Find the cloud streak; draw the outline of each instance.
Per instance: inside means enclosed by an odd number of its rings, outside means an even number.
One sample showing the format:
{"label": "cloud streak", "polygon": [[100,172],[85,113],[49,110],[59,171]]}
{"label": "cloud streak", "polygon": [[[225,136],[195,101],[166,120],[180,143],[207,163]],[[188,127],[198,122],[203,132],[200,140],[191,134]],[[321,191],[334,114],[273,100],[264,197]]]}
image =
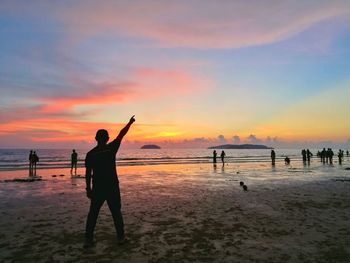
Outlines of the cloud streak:
{"label": "cloud streak", "polygon": [[[21,119],[23,114],[27,115],[27,110],[36,115],[47,114],[55,115],[56,114],[69,116],[76,107],[83,106],[94,105],[103,107],[109,104],[114,105],[143,100],[153,99],[157,99],[165,97],[184,96],[194,94],[201,89],[201,92],[209,89],[211,85],[211,81],[204,77],[200,77],[184,71],[149,68],[134,68],[125,78],[127,81],[121,79],[109,80],[107,76],[104,82],[95,82],[86,80],[82,81],[76,79],[84,79],[83,75],[75,78],[74,80],[68,80],[69,86],[58,93],[49,95],[45,94],[42,96],[33,92],[31,100],[36,106],[24,108],[22,107],[5,110],[15,118],[17,114]],[[2,116],[8,118],[10,116]]]}
{"label": "cloud streak", "polygon": [[294,1],[259,0],[247,1],[242,0],[232,1],[220,0],[216,1],[204,0],[155,1],[151,0],[136,1],[131,4],[128,0],[112,1],[103,0],[99,1],[75,1],[69,4],[40,1],[26,5],[21,1],[3,1],[2,10],[11,13],[22,14],[37,17],[37,10],[44,10],[42,17],[46,12],[48,20],[54,18],[66,25],[64,29],[70,38],[81,39],[113,34],[121,36],[147,39],[157,45],[165,47],[219,48],[236,48],[268,44],[288,38],[311,27],[316,24],[326,20],[339,18],[346,19],[350,13],[350,6],[348,0],[338,0],[328,1],[324,0]]}
{"label": "cloud streak", "polygon": [[80,86],[80,94],[76,94],[70,97],[68,90],[66,94],[56,97],[46,97],[38,99],[43,103],[42,110],[45,113],[50,113],[60,111],[70,110],[76,106],[87,105],[94,105],[119,104],[127,102],[159,98],[171,96],[188,95],[200,90],[203,91],[209,88],[211,82],[205,78],[201,78],[184,71],[170,70],[166,70],[151,68],[135,68],[127,78],[131,80],[123,82],[121,81],[99,83],[95,84],[91,82],[87,87]]}
{"label": "cloud streak", "polygon": [[76,35],[78,31],[81,37],[90,37],[113,32],[121,35],[135,37],[143,37],[153,41],[158,45],[166,47],[219,48],[235,48],[267,44],[285,39],[305,30],[318,23],[330,19],[349,16],[350,12],[350,4],[344,0],[327,1],[317,0],[311,0],[306,3],[301,1],[277,1],[273,0],[263,1],[205,1],[201,0],[179,1],[157,1],[145,0],[130,5],[130,1],[120,1],[116,2],[106,1],[93,2],[78,4],[63,12],[61,19],[71,31],[70,35]]}

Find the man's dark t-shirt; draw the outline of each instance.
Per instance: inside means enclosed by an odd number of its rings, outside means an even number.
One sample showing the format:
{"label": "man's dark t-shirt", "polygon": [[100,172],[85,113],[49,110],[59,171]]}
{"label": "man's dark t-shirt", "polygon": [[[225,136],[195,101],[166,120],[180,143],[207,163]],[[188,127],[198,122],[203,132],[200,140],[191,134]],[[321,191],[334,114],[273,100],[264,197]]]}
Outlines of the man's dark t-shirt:
{"label": "man's dark t-shirt", "polygon": [[71,161],[72,163],[76,163],[77,161],[77,153],[72,153],[71,156]]}
{"label": "man's dark t-shirt", "polygon": [[97,146],[87,153],[85,161],[85,166],[92,169],[92,178],[93,192],[104,192],[112,190],[117,190],[118,183],[119,183],[116,170],[116,154],[120,146],[121,140],[117,138],[109,144],[101,146]]}

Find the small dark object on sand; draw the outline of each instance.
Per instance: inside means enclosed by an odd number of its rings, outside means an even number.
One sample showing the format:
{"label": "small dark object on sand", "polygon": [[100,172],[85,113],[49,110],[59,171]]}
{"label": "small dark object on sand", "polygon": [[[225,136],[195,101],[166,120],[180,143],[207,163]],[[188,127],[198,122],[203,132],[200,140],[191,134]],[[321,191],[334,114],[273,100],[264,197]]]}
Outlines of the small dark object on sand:
{"label": "small dark object on sand", "polygon": [[58,175],[62,177],[66,175],[63,174]]}
{"label": "small dark object on sand", "polygon": [[346,167],[345,170],[350,170],[350,167]]}
{"label": "small dark object on sand", "polygon": [[237,171],[236,174],[239,174],[241,172]]}
{"label": "small dark object on sand", "polygon": [[333,181],[346,182],[350,182],[350,179],[333,179]]}
{"label": "small dark object on sand", "polygon": [[248,191],[248,187],[245,185],[243,185],[243,189],[244,191]]}
{"label": "small dark object on sand", "polygon": [[242,181],[240,181],[240,186],[244,186],[244,182]]}
{"label": "small dark object on sand", "polygon": [[71,178],[78,179],[84,179],[85,177],[86,176],[78,175],[75,175],[71,176]]}

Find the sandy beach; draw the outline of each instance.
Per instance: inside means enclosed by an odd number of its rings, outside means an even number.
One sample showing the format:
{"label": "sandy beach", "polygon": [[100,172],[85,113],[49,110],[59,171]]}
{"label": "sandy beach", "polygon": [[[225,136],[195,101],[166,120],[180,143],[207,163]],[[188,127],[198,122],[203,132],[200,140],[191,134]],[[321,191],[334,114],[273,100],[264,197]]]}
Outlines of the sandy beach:
{"label": "sandy beach", "polygon": [[[198,165],[167,165],[124,167],[118,169],[119,175],[126,232],[129,241],[121,246],[117,244],[112,218],[106,204],[102,208],[96,228],[96,246],[89,250],[83,250],[84,227],[89,204],[84,192],[85,182],[83,178],[71,179],[68,169],[38,171],[44,180],[30,183],[10,182],[0,182],[1,231],[0,254],[0,262],[350,262],[350,172],[343,167],[322,167],[315,172],[310,168],[292,168],[278,167],[274,170],[268,166],[251,170],[231,165],[214,169],[209,163]],[[243,180],[248,186],[248,191],[244,192],[238,184]],[[51,177],[58,172],[66,176]]]}

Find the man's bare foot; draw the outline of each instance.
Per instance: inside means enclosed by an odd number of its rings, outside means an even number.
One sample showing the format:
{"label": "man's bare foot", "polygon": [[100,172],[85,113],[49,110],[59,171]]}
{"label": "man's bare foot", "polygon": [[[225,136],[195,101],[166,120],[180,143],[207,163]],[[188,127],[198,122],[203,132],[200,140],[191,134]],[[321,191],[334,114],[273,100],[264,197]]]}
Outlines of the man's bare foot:
{"label": "man's bare foot", "polygon": [[116,239],[118,240],[118,244],[121,245],[125,244],[128,240],[125,236],[121,238]]}

